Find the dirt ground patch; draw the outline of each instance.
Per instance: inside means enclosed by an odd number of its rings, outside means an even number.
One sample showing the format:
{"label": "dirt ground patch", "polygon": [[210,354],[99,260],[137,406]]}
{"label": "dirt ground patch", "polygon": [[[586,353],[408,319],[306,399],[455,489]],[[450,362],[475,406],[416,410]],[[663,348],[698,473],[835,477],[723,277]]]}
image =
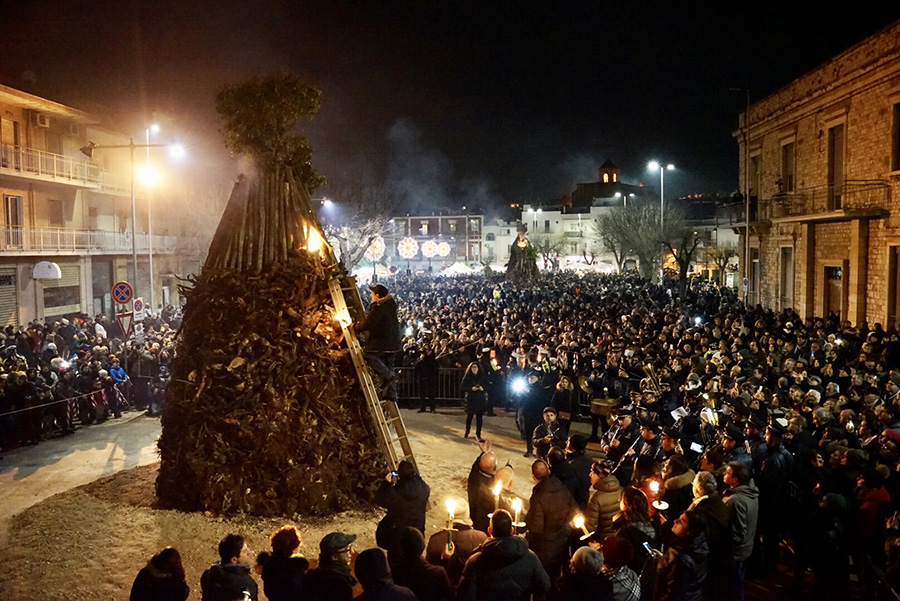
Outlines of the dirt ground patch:
{"label": "dirt ground patch", "polygon": [[[357,551],[374,546],[374,530],[384,511],[377,509],[341,513],[330,518],[262,519],[253,517],[227,518],[154,509],[154,482],[158,465],[153,464],[126,470],[54,496],[11,518],[7,545],[2,550],[5,568],[0,573],[0,590],[4,599],[89,600],[127,600],[135,575],[151,555],[169,544],[178,548],[182,554],[193,600],[200,600],[199,576],[216,558],[216,544],[228,532],[242,533],[254,553],[267,549],[270,532],[286,523],[294,523],[303,535],[303,554],[312,559],[318,555],[318,541],[327,533],[336,530],[358,534]],[[462,439],[463,417],[458,410],[444,410],[436,415],[403,411],[422,476],[431,488],[431,506],[427,519],[427,536],[441,529],[446,520],[444,500],[450,496],[465,498],[465,481],[472,463],[479,451],[474,441]],[[522,457],[524,445],[518,438],[511,413],[500,412],[497,417],[486,418],[484,436],[492,440],[501,463],[508,460],[516,469],[515,492],[527,498],[531,490],[530,460]],[[572,430],[585,432],[586,425],[576,424]],[[347,466],[347,476],[352,478],[352,466]]]}

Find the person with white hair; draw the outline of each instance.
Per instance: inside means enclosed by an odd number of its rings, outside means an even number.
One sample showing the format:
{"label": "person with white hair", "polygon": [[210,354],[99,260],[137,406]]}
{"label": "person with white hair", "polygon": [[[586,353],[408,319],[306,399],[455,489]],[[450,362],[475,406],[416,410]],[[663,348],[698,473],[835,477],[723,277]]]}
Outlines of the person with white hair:
{"label": "person with white hair", "polygon": [[587,599],[594,601],[605,601],[614,599],[611,580],[602,572],[603,564],[603,557],[601,552],[586,546],[577,549],[572,556],[569,567],[569,572],[564,575],[559,587],[558,599],[562,601],[581,601]]}

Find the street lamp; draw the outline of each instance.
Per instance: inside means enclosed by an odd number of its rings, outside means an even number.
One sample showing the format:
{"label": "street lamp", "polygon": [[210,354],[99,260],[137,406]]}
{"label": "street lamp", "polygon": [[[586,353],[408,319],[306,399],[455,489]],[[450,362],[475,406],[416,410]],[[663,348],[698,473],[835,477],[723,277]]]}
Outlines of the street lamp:
{"label": "street lamp", "polygon": [[131,176],[130,188],[132,211],[132,251],[133,273],[134,278],[133,287],[135,297],[137,297],[137,274],[138,268],[136,246],[136,206],[135,183],[135,166],[134,153],[136,148],[148,148],[148,152],[150,147],[166,147],[170,145],[166,144],[135,144],[133,138],[129,138],[129,144],[125,145],[96,144],[90,141],[83,147],[79,149],[87,158],[92,158],[94,150],[99,149],[112,149],[127,148],[130,152]]}
{"label": "street lamp", "polygon": [[[660,175],[660,233],[661,239],[664,235],[664,177],[665,171],[674,171],[675,167],[673,164],[667,164],[665,167],[660,163],[656,161],[651,161],[648,165],[648,169],[652,171],[658,170]],[[665,255],[665,250],[662,254],[660,272],[660,283],[662,286],[664,273]]]}

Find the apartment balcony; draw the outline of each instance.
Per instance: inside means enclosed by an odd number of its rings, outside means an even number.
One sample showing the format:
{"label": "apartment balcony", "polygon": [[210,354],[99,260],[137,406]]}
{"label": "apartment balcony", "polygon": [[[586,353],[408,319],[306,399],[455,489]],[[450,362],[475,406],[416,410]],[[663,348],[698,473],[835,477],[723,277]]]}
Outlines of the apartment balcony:
{"label": "apartment balcony", "polygon": [[0,144],[0,175],[8,175],[30,179],[96,189],[106,192],[118,194],[128,193],[130,189],[129,182],[115,174],[86,159],[75,158],[34,149]]}
{"label": "apartment balcony", "polygon": [[[750,198],[750,227],[769,227],[772,223],[845,221],[862,218],[882,218],[888,216],[891,197],[891,186],[886,180],[848,180],[841,183],[804,188],[788,193],[780,193],[768,198]],[[747,227],[745,203],[736,203],[718,207],[716,215],[717,225],[738,228]]]}
{"label": "apartment balcony", "polygon": [[[0,256],[23,255],[81,255],[130,254],[132,250],[132,238],[129,232],[124,233],[98,230],[86,230],[62,228],[30,228],[3,226],[0,229]],[[170,235],[152,235],[152,245],[154,254],[170,254],[176,252],[178,237]],[[138,233],[135,240],[137,253],[144,254],[150,252],[151,235]]]}
{"label": "apartment balcony", "polygon": [[566,231],[562,233],[566,239],[578,239],[584,237],[584,233],[581,231]]}

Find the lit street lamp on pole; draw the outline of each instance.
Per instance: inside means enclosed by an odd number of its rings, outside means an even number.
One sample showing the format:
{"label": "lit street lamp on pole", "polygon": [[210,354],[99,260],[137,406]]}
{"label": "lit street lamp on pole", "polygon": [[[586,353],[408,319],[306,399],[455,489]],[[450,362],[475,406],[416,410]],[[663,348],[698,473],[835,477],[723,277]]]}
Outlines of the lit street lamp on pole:
{"label": "lit street lamp on pole", "polygon": [[137,269],[138,271],[136,244],[136,206],[135,183],[135,166],[134,153],[136,148],[144,148],[159,147],[169,147],[169,144],[135,144],[132,137],[127,145],[97,144],[90,142],[79,150],[88,158],[92,158],[95,149],[114,149],[127,148],[130,152],[131,178],[130,187],[132,215],[132,246],[133,280],[132,284],[135,298],[139,296],[137,293]]}
{"label": "lit street lamp on pole", "polygon": [[[665,171],[674,171],[675,167],[672,163],[665,166],[656,161],[651,161],[648,165],[648,169],[651,171],[659,170],[660,180],[660,231],[661,239],[664,235],[664,209],[665,205],[664,198],[664,179]],[[660,271],[660,285],[663,281],[665,258],[665,249],[662,255]]]}

